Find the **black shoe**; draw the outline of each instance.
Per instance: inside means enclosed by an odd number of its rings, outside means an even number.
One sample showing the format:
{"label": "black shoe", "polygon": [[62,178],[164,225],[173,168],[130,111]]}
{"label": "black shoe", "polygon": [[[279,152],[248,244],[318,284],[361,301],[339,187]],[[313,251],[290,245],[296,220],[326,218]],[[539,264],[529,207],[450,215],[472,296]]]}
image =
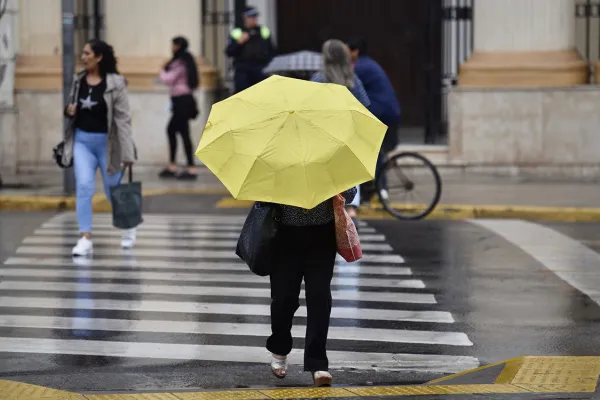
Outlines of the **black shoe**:
{"label": "black shoe", "polygon": [[175,178],[177,177],[177,173],[172,171],[167,168],[166,168],[160,172],[159,175],[160,178]]}
{"label": "black shoe", "polygon": [[189,171],[185,171],[178,175],[177,174],[177,179],[182,180],[196,180],[198,176],[197,174],[193,174],[188,172]]}

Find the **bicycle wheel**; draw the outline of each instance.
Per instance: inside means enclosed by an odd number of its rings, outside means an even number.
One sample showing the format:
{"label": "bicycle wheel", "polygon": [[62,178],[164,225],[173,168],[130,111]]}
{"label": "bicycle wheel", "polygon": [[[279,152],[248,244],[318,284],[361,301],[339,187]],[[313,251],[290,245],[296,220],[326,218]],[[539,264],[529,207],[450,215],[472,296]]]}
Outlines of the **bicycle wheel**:
{"label": "bicycle wheel", "polygon": [[385,210],[397,218],[403,220],[418,220],[424,218],[431,213],[440,200],[442,184],[437,168],[425,157],[417,153],[405,152],[393,156],[388,160],[377,177],[376,184],[379,199]]}

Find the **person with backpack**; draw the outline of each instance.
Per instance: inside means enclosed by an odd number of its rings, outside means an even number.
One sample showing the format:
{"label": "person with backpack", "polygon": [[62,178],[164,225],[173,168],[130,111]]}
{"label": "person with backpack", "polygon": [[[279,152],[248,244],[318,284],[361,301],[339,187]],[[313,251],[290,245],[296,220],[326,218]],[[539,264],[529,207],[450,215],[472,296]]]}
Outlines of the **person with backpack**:
{"label": "person with backpack", "polygon": [[[160,73],[160,80],[169,87],[171,99],[171,109],[172,115],[167,127],[169,147],[170,164],[158,175],[162,178],[175,178],[185,180],[195,180],[197,176],[194,159],[193,148],[190,133],[190,126],[189,121],[196,118],[199,113],[198,106],[193,93],[199,86],[200,82],[197,65],[192,54],[188,51],[189,43],[186,38],[179,36],[172,39],[172,48],[173,56]],[[187,160],[187,169],[179,173],[176,161],[177,143],[177,133],[181,136]]]}

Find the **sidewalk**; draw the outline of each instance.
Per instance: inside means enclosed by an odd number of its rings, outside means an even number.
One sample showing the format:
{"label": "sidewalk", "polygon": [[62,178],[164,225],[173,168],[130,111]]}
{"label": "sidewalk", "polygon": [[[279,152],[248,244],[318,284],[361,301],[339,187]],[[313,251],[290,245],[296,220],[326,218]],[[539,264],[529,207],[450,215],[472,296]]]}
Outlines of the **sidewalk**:
{"label": "sidewalk", "polygon": [[16,400],[58,399],[85,400],[169,399],[177,400],[190,399],[206,400],[219,399],[255,400],[270,399],[282,399],[295,400],[313,398],[365,399],[386,398],[391,400],[404,398],[443,399],[474,398],[501,399],[579,398],[584,399],[598,398],[598,370],[600,363],[600,357],[519,357],[448,376],[422,385],[352,386],[324,388],[304,387],[281,387],[234,389],[215,391],[196,391],[192,389],[185,391],[153,392],[149,390],[145,392],[111,393],[85,393],[67,392],[20,382],[0,380],[0,394],[4,394],[3,399]]}
{"label": "sidewalk", "polygon": [[[475,218],[517,218],[562,221],[600,221],[600,184],[587,182],[534,180],[521,178],[493,176],[488,174],[464,173],[449,173],[442,176],[443,182],[442,197],[439,205],[431,217],[448,219]],[[62,195],[62,174],[53,172],[33,175],[3,176],[5,188],[0,189],[0,210],[30,210],[41,211],[73,209],[75,199]],[[171,180],[159,180],[155,171],[147,170],[133,178],[143,181],[144,196],[184,195],[216,197],[219,202],[218,208],[246,208],[249,202],[235,202],[220,182],[207,169],[201,168],[198,180],[194,182],[182,182]],[[363,210],[363,218],[386,218],[387,214],[372,210]],[[98,194],[95,204],[96,209],[106,211],[108,205],[103,196]],[[101,180],[98,178],[98,189],[101,194]]]}

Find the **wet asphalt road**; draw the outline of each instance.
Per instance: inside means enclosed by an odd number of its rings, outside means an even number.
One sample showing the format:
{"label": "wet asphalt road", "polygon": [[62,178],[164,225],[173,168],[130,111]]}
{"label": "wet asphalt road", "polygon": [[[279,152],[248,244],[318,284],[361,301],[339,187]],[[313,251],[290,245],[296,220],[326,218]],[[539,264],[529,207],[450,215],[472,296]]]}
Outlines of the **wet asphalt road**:
{"label": "wet asphalt road", "polygon": [[[96,253],[92,264],[74,263],[68,256],[75,232],[71,214],[31,213],[0,213],[0,258],[3,262],[0,288],[0,377],[63,389],[83,391],[141,389],[140,390],[310,385],[310,378],[295,364],[285,382],[274,381],[262,361],[269,360],[261,351],[268,322],[268,284],[255,280],[223,253],[237,228],[221,229],[244,210],[227,210],[198,221],[185,214],[173,217],[149,214],[133,256],[120,252],[106,224],[108,216],[98,216]],[[600,268],[600,224],[539,224],[510,221],[500,225],[482,225],[465,221],[426,221],[409,223],[370,220],[360,231],[369,247],[364,263],[351,269],[340,263],[334,284],[334,311],[329,346],[337,384],[347,385],[420,383],[454,371],[524,355],[600,355],[598,295],[578,280],[585,273],[590,284],[599,279],[589,272]],[[208,311],[192,309],[197,302],[209,306]],[[541,236],[548,247],[531,242]],[[377,310],[384,314],[368,317],[368,310]],[[304,341],[296,339],[294,348],[301,349]],[[303,326],[306,320],[300,315],[296,323]],[[194,274],[200,274],[204,282],[194,281]],[[219,246],[205,240],[222,241]],[[569,268],[557,270],[558,263]],[[172,360],[164,355],[177,354]],[[207,229],[195,229],[204,223]]]}

